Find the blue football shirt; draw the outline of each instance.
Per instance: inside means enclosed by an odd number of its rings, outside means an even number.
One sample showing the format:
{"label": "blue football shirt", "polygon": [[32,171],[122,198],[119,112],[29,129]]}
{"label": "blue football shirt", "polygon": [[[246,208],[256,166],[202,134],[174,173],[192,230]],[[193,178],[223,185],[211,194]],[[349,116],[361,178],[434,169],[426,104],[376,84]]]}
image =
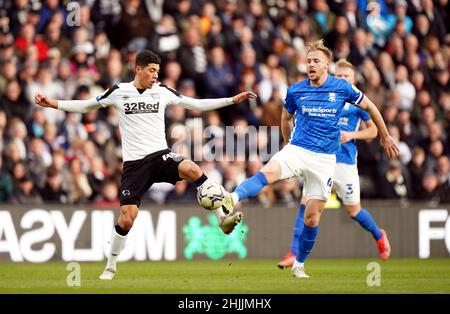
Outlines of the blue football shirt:
{"label": "blue football shirt", "polygon": [[[351,132],[358,131],[360,124],[361,120],[365,121],[365,122],[371,119],[370,115],[365,111],[359,108],[348,103],[346,103],[341,113],[339,124],[340,130],[347,131]],[[336,155],[336,162],[339,163],[352,164],[356,164],[357,153],[357,149],[356,140],[354,139],[340,145],[340,149]]]}
{"label": "blue football shirt", "polygon": [[345,103],[360,104],[364,97],[363,93],[354,86],[343,79],[328,75],[327,81],[319,87],[311,86],[309,78],[289,86],[286,98],[284,103],[284,107],[290,114],[294,114],[294,124],[289,141],[289,143],[314,152],[329,154],[336,154],[339,150],[339,139],[340,135],[339,122],[340,115]]}

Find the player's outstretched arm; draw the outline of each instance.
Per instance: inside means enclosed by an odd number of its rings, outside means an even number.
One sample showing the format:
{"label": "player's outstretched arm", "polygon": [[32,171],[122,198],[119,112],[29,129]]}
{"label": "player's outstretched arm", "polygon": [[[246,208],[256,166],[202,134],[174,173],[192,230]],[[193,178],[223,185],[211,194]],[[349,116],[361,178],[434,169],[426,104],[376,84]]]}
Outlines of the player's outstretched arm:
{"label": "player's outstretched arm", "polygon": [[340,143],[344,143],[353,140],[353,139],[358,140],[368,140],[376,138],[378,131],[376,126],[372,119],[369,120],[365,122],[366,126],[364,129],[352,132],[346,131],[342,131],[341,129],[340,138]]}
{"label": "player's outstretched arm", "polygon": [[95,110],[101,108],[101,106],[94,97],[87,100],[67,100],[67,101],[51,99],[40,93],[36,93],[34,98],[34,102],[38,105],[51,108],[58,109],[65,111],[72,112],[84,113]]}
{"label": "player's outstretched arm", "polygon": [[377,128],[380,135],[380,143],[384,150],[386,154],[390,159],[394,159],[398,157],[399,153],[399,149],[395,143],[393,139],[389,134],[385,123],[383,119],[381,114],[375,105],[369,98],[365,96],[361,103],[359,105],[362,109],[366,110],[370,115]]}
{"label": "player's outstretched arm", "polygon": [[257,95],[250,91],[246,91],[229,98],[205,99],[197,99],[189,97],[183,96],[177,105],[179,105],[187,109],[201,111],[207,111],[217,109],[223,107],[241,102],[247,99],[256,99]]}
{"label": "player's outstretched arm", "polygon": [[35,92],[34,102],[38,105],[42,106],[43,107],[48,107],[58,109],[58,101],[47,97],[44,95],[37,92],[36,94]]}

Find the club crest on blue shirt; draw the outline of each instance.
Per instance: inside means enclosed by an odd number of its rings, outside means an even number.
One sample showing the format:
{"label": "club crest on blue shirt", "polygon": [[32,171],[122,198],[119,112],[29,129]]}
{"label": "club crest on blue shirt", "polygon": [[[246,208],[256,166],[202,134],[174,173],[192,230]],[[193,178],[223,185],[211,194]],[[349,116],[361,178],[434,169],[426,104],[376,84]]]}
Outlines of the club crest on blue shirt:
{"label": "club crest on blue shirt", "polygon": [[329,101],[332,102],[336,102],[336,93],[332,92],[330,92],[329,95]]}

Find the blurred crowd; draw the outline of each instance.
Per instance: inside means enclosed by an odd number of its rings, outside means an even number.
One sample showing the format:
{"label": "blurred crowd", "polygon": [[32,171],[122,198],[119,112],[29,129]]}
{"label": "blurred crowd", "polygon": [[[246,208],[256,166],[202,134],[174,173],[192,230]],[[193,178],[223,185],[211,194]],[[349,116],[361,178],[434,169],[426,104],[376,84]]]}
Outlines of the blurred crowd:
{"label": "blurred crowd", "polygon": [[[450,46],[448,0],[378,0],[375,5],[366,0],[195,0],[88,0],[84,1],[34,0],[0,0],[0,202],[27,203],[55,202],[66,204],[92,202],[99,206],[117,206],[122,160],[118,115],[115,109],[107,108],[85,114],[69,113],[35,106],[32,101],[35,91],[57,99],[87,99],[98,95],[117,82],[133,80],[135,54],[144,49],[151,49],[162,57],[160,81],[191,97],[204,98],[229,97],[241,91],[252,90],[259,95],[258,99],[206,113],[190,111],[171,105],[166,112],[168,144],[199,140],[205,147],[210,138],[202,138],[202,126],[214,126],[214,137],[224,136],[225,126],[235,126],[233,137],[244,139],[246,146],[244,157],[255,148],[264,152],[274,141],[281,145],[281,136],[272,138],[264,126],[279,128],[282,104],[289,85],[306,77],[306,51],[308,43],[323,38],[333,52],[334,61],[344,57],[354,64],[357,70],[358,87],[377,105],[400,148],[400,160],[387,161],[377,140],[358,143],[362,198],[426,200],[439,203],[450,201],[450,103],[449,70]],[[247,177],[252,175],[268,160],[253,155],[238,161],[228,155],[215,161],[198,161],[209,177],[231,190]],[[146,196],[154,203],[195,201],[195,190],[188,182],[182,181],[174,185],[156,184]],[[294,207],[301,195],[301,180],[286,180],[266,188],[257,200],[267,206],[279,200]],[[191,157],[196,149],[187,144],[177,146],[176,151]],[[248,126],[257,127],[257,141],[249,141]]]}

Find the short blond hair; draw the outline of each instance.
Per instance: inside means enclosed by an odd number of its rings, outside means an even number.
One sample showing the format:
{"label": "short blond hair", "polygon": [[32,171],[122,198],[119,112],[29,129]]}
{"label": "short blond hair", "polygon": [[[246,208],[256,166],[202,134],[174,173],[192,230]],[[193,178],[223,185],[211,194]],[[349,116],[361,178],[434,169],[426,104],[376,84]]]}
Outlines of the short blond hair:
{"label": "short blond hair", "polygon": [[309,47],[307,53],[314,51],[319,51],[323,52],[330,62],[332,59],[332,51],[324,45],[324,40],[322,39],[319,40],[314,42],[307,45]]}
{"label": "short blond hair", "polygon": [[346,59],[343,58],[339,60],[336,63],[336,68],[349,68],[354,71],[355,70],[353,64],[346,60]]}

